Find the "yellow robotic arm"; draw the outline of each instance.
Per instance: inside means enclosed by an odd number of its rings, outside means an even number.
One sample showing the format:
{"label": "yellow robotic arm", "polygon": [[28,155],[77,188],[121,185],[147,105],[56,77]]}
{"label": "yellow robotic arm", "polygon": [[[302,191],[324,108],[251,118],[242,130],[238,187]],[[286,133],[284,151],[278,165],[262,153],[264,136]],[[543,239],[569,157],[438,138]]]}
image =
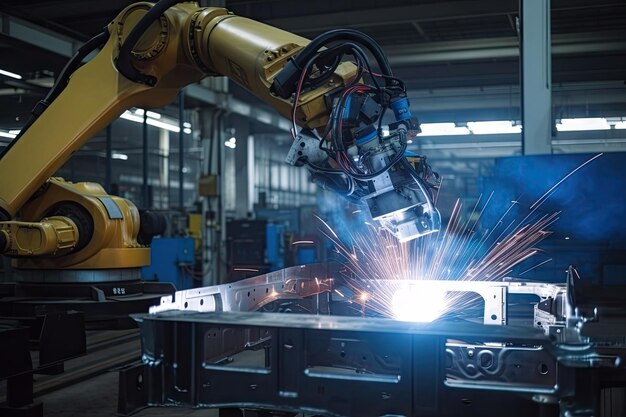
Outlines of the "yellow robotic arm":
{"label": "yellow robotic arm", "polygon": [[[323,35],[311,43],[306,39],[252,20],[234,15],[222,8],[199,8],[196,3],[163,0],[157,3],[141,2],[126,7],[78,56],[78,62],[68,64],[69,77],[62,77],[49,96],[35,109],[33,118],[0,158],[0,252],[15,257],[15,267],[30,269],[122,269],[143,266],[149,262],[149,249],[136,241],[147,221],[140,221],[138,210],[131,201],[109,195],[97,184],[67,182],[59,178],[50,178],[81,145],[131,107],[159,107],[172,102],[180,89],[207,76],[226,76],[234,80],[302,127],[288,158],[292,164],[307,164],[317,182],[356,200],[366,201],[374,218],[402,239],[438,230],[439,216],[430,199],[429,183],[419,177],[431,171],[417,171],[416,160],[406,160],[406,134],[418,128],[399,85],[386,67],[383,74],[376,74],[365,62],[364,51],[356,44],[371,42],[354,31]],[[391,108],[396,116],[393,140],[385,140],[376,128],[386,108]],[[374,91],[362,82],[367,76],[389,87]],[[102,49],[91,61],[78,68],[83,57],[98,46]],[[384,67],[380,50],[373,50],[380,66]],[[356,57],[351,61],[342,58],[348,55]]]}

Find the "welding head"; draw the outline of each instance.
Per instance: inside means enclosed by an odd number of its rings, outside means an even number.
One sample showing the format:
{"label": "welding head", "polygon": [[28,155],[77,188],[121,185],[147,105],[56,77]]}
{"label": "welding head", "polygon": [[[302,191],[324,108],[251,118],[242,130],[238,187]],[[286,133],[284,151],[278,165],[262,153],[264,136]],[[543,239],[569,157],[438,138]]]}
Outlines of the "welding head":
{"label": "welding head", "polygon": [[430,189],[431,185],[423,180],[405,158],[399,165],[404,169],[398,167],[384,178],[388,183],[386,192],[372,195],[365,199],[368,205],[372,218],[403,243],[439,231],[441,226],[441,215],[433,203]]}

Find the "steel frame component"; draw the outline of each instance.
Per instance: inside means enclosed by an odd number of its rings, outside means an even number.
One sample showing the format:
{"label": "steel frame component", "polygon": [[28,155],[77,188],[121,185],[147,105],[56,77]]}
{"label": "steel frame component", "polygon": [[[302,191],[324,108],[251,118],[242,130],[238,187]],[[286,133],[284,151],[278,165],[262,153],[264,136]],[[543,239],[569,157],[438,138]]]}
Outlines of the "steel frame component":
{"label": "steel frame component", "polygon": [[[162,297],[160,304],[149,308],[151,314],[172,310],[205,312],[224,311],[255,311],[278,299],[299,299],[316,295],[316,300],[325,299],[327,305],[329,297],[322,297],[323,293],[330,293],[342,283],[350,279],[349,274],[343,271],[345,279],[333,278],[342,276],[341,266],[332,264],[313,264],[293,267],[228,284],[178,291],[174,295]],[[484,304],[483,321],[485,325],[507,325],[507,303],[509,294],[522,294],[537,295],[539,303],[549,299],[559,300],[558,311],[559,321],[553,314],[535,308],[535,315],[541,315],[543,322],[535,319],[535,324],[547,332],[547,324],[563,323],[564,319],[573,313],[573,307],[569,305],[568,288],[567,284],[557,284],[530,282],[497,281],[420,280],[416,283],[446,293],[477,293],[482,299]],[[417,281],[405,280],[361,280],[363,282],[383,291],[396,291],[410,288]],[[328,310],[320,311],[316,307],[315,313],[328,314]]]}
{"label": "steel frame component", "polygon": [[[584,317],[574,307],[571,281],[562,285],[525,282],[476,282],[442,281],[428,282],[443,291],[472,292],[483,298],[485,310],[498,315],[498,321],[483,313],[483,323],[488,319],[505,325],[495,326],[463,321],[437,321],[428,324],[393,321],[382,318],[331,316],[348,297],[332,297],[353,278],[337,265],[312,265],[291,268],[234,283],[178,292],[161,300],[148,314],[134,316],[142,332],[142,363],[120,371],[120,413],[127,413],[144,406],[187,406],[213,408],[244,408],[315,413],[332,416],[500,416],[505,406],[510,416],[547,415],[598,415],[600,390],[626,384],[626,339],[622,332],[609,338],[592,338],[584,332],[597,333],[598,315]],[[533,326],[507,324],[506,305],[510,294],[531,294],[539,297],[532,312]],[[254,310],[303,311],[316,314],[282,314],[253,312]],[[415,283],[394,280],[394,290]],[[369,285],[381,288],[390,281],[369,281]]]}

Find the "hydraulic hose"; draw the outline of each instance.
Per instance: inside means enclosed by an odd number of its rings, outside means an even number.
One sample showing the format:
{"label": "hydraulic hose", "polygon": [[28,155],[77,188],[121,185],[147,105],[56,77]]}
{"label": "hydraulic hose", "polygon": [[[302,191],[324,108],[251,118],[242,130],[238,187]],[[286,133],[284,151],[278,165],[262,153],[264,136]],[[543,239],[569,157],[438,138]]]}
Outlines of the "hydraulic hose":
{"label": "hydraulic hose", "polygon": [[387,59],[380,46],[369,36],[359,31],[351,29],[338,29],[323,33],[315,38],[292,59],[284,67],[279,74],[277,74],[271,86],[272,92],[282,98],[288,98],[294,93],[299,76],[304,67],[318,52],[321,47],[330,42],[342,40],[353,41],[363,45],[372,53],[378,64],[383,75],[388,76],[384,79],[388,86],[394,81],[388,77],[393,77],[392,71]]}

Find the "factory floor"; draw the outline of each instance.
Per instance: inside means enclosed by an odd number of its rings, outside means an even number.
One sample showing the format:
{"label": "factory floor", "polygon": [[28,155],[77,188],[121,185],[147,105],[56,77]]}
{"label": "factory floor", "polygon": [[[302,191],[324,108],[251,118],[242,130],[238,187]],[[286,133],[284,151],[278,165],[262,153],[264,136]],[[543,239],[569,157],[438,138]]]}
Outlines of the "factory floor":
{"label": "factory floor", "polygon": [[[61,389],[37,398],[37,401],[43,402],[44,417],[78,417],[86,416],[95,417],[116,416],[118,395],[118,372],[110,371],[87,380]],[[166,417],[191,416],[218,417],[218,410],[171,408],[145,408],[132,416],[137,417],[155,416]]]}
{"label": "factory floor", "polygon": [[[138,329],[119,331],[88,331],[86,335],[87,343],[87,354],[65,361],[64,372],[54,375],[34,374],[34,387],[35,403],[43,403],[43,417],[102,417],[117,416],[119,374],[118,370],[125,365],[139,360],[141,352]],[[169,417],[188,416],[219,417],[218,409],[201,409],[170,407],[151,407],[140,410],[131,416],[136,417],[147,417],[152,416]],[[5,401],[6,381],[0,381],[0,405]],[[30,352],[35,366],[37,366],[38,358],[37,352]],[[255,414],[248,412],[245,416]],[[304,417],[300,413],[297,417]]]}

